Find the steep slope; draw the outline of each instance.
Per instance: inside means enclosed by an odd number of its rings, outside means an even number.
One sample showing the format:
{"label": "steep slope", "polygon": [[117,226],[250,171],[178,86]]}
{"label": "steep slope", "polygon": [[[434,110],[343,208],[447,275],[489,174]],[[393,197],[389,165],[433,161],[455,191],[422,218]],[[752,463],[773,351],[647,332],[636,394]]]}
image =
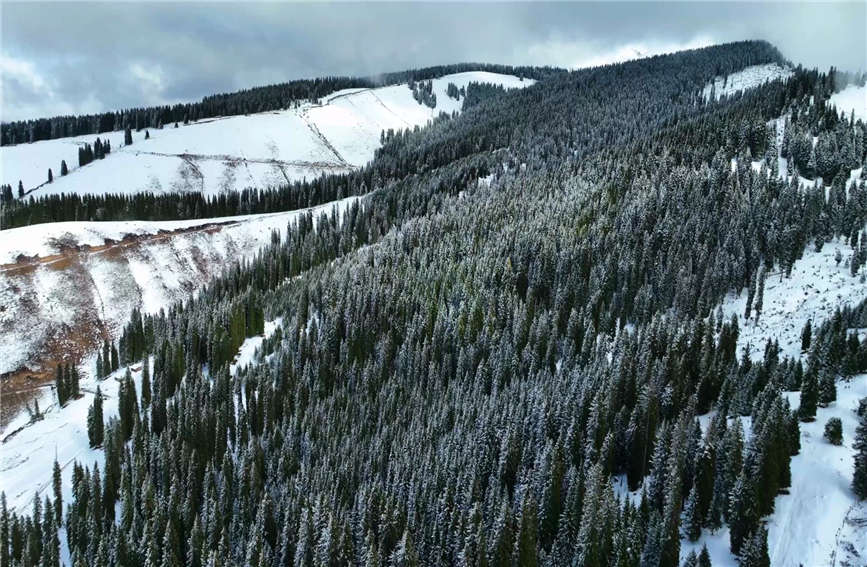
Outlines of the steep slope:
{"label": "steep slope", "polygon": [[[454,74],[431,81],[437,104],[431,108],[416,101],[407,84],[371,89],[349,89],[331,94],[319,104],[307,102],[297,108],[251,115],[202,120],[194,123],[148,130],[150,139],[145,139],[145,132],[133,132],[133,145],[123,146],[124,132],[112,132],[99,135],[102,140],[109,139],[113,151],[105,158],[78,168],[78,148],[86,143],[94,144],[97,134],[0,147],[0,160],[3,184],[12,184],[16,196],[19,179],[30,194],[36,196],[67,193],[203,192],[210,195],[251,187],[268,187],[329,173],[344,172],[366,164],[379,146],[382,130],[423,126],[441,112],[459,112],[463,102],[447,96],[448,83],[464,88],[471,82],[491,83],[513,88],[530,86],[533,80],[480,71]],[[65,160],[71,172],[66,176],[60,177],[61,160]],[[54,183],[46,183],[48,168],[53,170]]]}
{"label": "steep slope", "polygon": [[[867,396],[867,375],[862,374],[837,383],[837,400],[825,408],[819,408],[814,421],[800,424],[800,452],[791,459],[792,480],[787,493],[776,496],[774,513],[767,518],[769,555],[772,565],[796,567],[800,565],[847,565],[841,561],[848,556],[851,565],[860,565],[864,557],[851,554],[863,541],[862,524],[867,512],[851,490],[854,451],[852,444],[858,421],[856,412],[859,401]],[[816,326],[832,317],[837,309],[854,306],[867,298],[867,289],[860,274],[853,276],[848,265],[851,249],[842,238],[835,238],[818,251],[811,245],[795,264],[789,278],[773,273],[766,280],[763,311],[756,322],[755,310],[744,320],[747,291],[729,295],[720,306],[726,321],[736,314],[741,322],[737,352],[747,351],[753,360],[762,360],[767,340],[779,341],[780,357],[806,358],[801,351],[801,332],[808,319]],[[735,566],[739,563],[730,551],[728,526],[712,533],[705,530],[697,542],[682,541],[681,558],[706,544],[714,565]],[[835,447],[822,437],[825,425],[830,418],[840,418],[843,429],[843,444]],[[783,393],[792,408],[800,406],[800,391]],[[845,260],[837,261],[835,257],[839,250]]]}
{"label": "steep slope", "polygon": [[[289,224],[308,211],[315,217],[322,213],[341,213],[359,198],[350,198],[302,211],[193,221],[118,223],[59,223],[4,230],[0,255],[0,375],[26,367],[24,374],[50,372],[54,361],[75,359],[84,355],[105,339],[115,337],[134,308],[151,314],[193,294],[197,288],[232,262],[251,257],[277,233],[283,234]],[[16,407],[6,402],[0,420],[8,419]],[[21,386],[4,380],[4,395]]]}

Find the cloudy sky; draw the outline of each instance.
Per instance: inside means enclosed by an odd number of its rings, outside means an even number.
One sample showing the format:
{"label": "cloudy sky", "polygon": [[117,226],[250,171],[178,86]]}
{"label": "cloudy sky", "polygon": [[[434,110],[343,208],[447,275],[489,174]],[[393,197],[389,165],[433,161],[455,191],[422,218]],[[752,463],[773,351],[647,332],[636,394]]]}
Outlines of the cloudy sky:
{"label": "cloudy sky", "polygon": [[636,56],[741,39],[766,39],[778,46],[786,58],[809,67],[867,70],[865,36],[867,5],[862,1],[846,3],[532,3],[361,3],[339,4],[190,3],[0,3],[0,119],[8,120],[200,99],[204,95],[296,78],[335,74],[367,75],[441,63],[473,61],[577,67],[620,60]]}

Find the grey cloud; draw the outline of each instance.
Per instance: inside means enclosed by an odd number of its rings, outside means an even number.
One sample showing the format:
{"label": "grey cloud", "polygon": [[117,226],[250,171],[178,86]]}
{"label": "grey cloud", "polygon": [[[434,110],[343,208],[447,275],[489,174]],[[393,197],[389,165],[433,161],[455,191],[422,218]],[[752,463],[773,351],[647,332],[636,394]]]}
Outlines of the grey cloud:
{"label": "grey cloud", "polygon": [[[665,50],[687,45],[752,38],[766,39],[778,46],[787,58],[810,67],[865,70],[865,3],[638,3],[377,3],[373,4],[147,3],[4,3],[0,10],[0,49],[3,95],[0,116],[3,120],[197,99],[208,94],[296,78],[335,74],[365,75],[435,64],[469,61],[568,66],[614,57],[625,50]],[[6,68],[30,67],[43,86],[34,89],[32,80],[7,72]]]}

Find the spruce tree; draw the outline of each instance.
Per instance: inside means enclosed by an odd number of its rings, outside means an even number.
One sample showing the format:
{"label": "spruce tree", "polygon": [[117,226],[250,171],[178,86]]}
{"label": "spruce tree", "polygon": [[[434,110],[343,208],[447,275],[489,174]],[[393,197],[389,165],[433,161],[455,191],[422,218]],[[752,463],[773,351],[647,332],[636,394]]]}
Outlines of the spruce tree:
{"label": "spruce tree", "polygon": [[61,176],[64,176],[68,174],[68,168],[66,163],[65,160],[62,160],[60,170]]}
{"label": "spruce tree", "polygon": [[854,469],[852,485],[853,490],[858,497],[863,500],[867,498],[867,411],[859,418],[859,424],[856,430],[853,445],[855,451],[854,460]]}
{"label": "spruce tree", "polygon": [[703,545],[698,557],[698,567],[712,567],[710,556],[706,545]]}
{"label": "spruce tree", "polygon": [[801,336],[801,352],[805,353],[810,349],[812,334],[811,321],[809,318],[802,331]]}
{"label": "spruce tree", "polygon": [[69,386],[67,390],[69,397],[78,398],[80,395],[80,386],[79,381],[80,377],[79,372],[77,366],[71,365],[69,373]]}
{"label": "spruce tree", "polygon": [[801,385],[800,405],[798,410],[800,421],[807,422],[814,421],[817,408],[819,391],[818,390],[819,386],[816,377],[816,372],[814,368],[808,368],[804,375]]}
{"label": "spruce tree", "polygon": [[133,143],[131,128],[127,126],[124,133],[124,144],[127,146],[132,145]]}
{"label": "spruce tree", "polygon": [[822,365],[818,372],[819,373],[818,386],[818,402],[824,407],[833,402],[836,401],[837,396],[836,389],[836,374],[826,365]]}
{"label": "spruce tree", "polygon": [[745,544],[741,554],[739,563],[741,567],[770,567],[770,561],[767,542],[767,530],[763,527],[758,527],[755,531],[748,539]]}
{"label": "spruce tree", "polygon": [[62,523],[63,500],[62,499],[62,483],[61,470],[59,464],[55,458],[53,465],[53,486],[54,500],[55,522],[56,526],[60,527]]}
{"label": "spruce tree", "polygon": [[58,404],[62,407],[66,402],[68,398],[67,388],[62,365],[58,363],[56,368],[55,387],[58,399]]}
{"label": "spruce tree", "polygon": [[151,401],[151,391],[150,368],[150,363],[149,354],[144,354],[142,362],[141,396],[141,405],[143,409],[149,406]]}
{"label": "spruce tree", "polygon": [[701,525],[702,519],[700,515],[696,488],[694,487],[690,492],[685,505],[683,515],[683,532],[689,541],[696,542],[701,534]]}
{"label": "spruce tree", "polygon": [[842,424],[839,418],[834,417],[827,420],[824,430],[824,438],[830,443],[834,445],[842,445]]}
{"label": "spruce tree", "polygon": [[87,422],[88,436],[91,448],[102,446],[104,434],[103,412],[102,403],[103,399],[99,385],[97,388],[93,403],[88,411]]}

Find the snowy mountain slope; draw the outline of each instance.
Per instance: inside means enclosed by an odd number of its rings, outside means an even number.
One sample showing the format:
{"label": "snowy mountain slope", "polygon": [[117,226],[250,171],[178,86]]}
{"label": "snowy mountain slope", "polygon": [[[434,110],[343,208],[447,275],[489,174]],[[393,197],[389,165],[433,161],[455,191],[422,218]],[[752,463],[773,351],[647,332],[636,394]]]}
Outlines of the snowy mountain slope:
{"label": "snowy mountain slope", "polygon": [[861,86],[853,85],[849,85],[841,91],[833,94],[830,98],[830,103],[834,105],[838,110],[846,113],[847,117],[853,111],[856,118],[867,121],[867,84]]}
{"label": "snowy mountain slope", "polygon": [[[102,381],[96,381],[92,374],[96,358],[91,356],[81,380],[82,397],[68,402],[64,407],[59,407],[53,389],[47,386],[38,400],[45,418],[31,423],[27,414],[21,414],[0,433],[0,491],[5,491],[9,508],[19,512],[28,511],[35,491],[44,496],[51,493],[52,468],[55,456],[62,469],[64,501],[71,500],[71,478],[73,462],[78,461],[81,465],[91,467],[95,464],[103,470],[104,456],[103,450],[90,448],[87,433],[87,412],[92,403],[98,385],[104,398],[103,407],[105,422],[118,415],[118,400],[119,380],[124,376],[125,368],[116,371]],[[258,346],[279,327],[281,320],[266,322],[264,335],[246,339],[239,349],[233,369],[253,362]],[[137,398],[141,400],[141,384],[142,364],[138,363],[129,367],[137,390]]]}
{"label": "snowy mountain slope", "polygon": [[742,70],[724,77],[720,76],[716,77],[713,83],[708,83],[703,90],[704,99],[710,99],[712,91],[717,99],[726,96],[730,96],[738,92],[757,87],[766,82],[778,79],[786,79],[793,75],[792,71],[775,63],[766,64],[747,67]]}
{"label": "snowy mountain slope", "polygon": [[[0,319],[0,373],[9,372],[34,361],[33,353],[62,348],[82,355],[105,337],[114,336],[135,307],[151,313],[188,296],[229,262],[252,256],[270,240],[272,231],[281,232],[304,210],[291,212],[194,221],[115,223],[59,223],[26,227],[4,231],[0,255]],[[335,210],[342,213],[358,196],[312,208],[314,214]],[[12,264],[7,263],[18,254],[42,257]],[[68,249],[59,252],[58,242],[63,242]],[[138,235],[122,241],[125,234]],[[84,244],[94,248],[78,250]]]}
{"label": "snowy mountain slope", "polygon": [[[345,172],[370,160],[378,147],[382,130],[390,128],[400,129],[422,126],[439,113],[460,111],[462,103],[446,96],[448,82],[461,87],[473,81],[500,84],[511,89],[534,84],[532,80],[485,72],[468,72],[449,75],[433,81],[433,90],[437,98],[437,107],[432,109],[415,101],[406,84],[374,89],[349,89],[331,94],[319,104],[306,103],[288,110],[204,120],[175,128],[171,125],[149,130],[150,139],[145,140],[145,132],[133,132],[133,145],[123,146],[124,132],[105,133],[97,136],[111,141],[112,152],[106,158],[78,168],[78,147],[86,143],[93,144],[97,134],[0,147],[0,182],[11,184],[16,195],[19,179],[33,196],[66,193],[112,193],[199,191],[211,194],[251,187],[266,187],[334,172]],[[60,177],[60,160],[65,160],[70,170],[69,176]],[[48,167],[53,170],[54,183],[46,184]]]}
{"label": "snowy mountain slope", "polygon": [[[857,410],[859,400],[867,396],[867,375],[859,375],[847,382],[843,381],[837,383],[838,400],[825,408],[818,408],[815,422],[801,423],[801,452],[791,460],[792,484],[788,494],[776,497],[774,512],[767,523],[769,551],[772,565],[788,566],[807,565],[833,565],[833,558],[839,542],[838,535],[850,510],[858,501],[850,486],[854,468],[852,443],[858,423]],[[840,418],[843,426],[843,444],[835,447],[823,438],[825,423],[832,417]],[[800,392],[788,392],[787,396],[792,407],[799,406]]]}
{"label": "snowy mountain slope", "polygon": [[[858,421],[856,412],[859,400],[867,396],[867,375],[858,375],[850,380],[837,383],[838,400],[827,407],[818,409],[815,421],[801,424],[801,451],[791,459],[792,484],[787,493],[776,496],[774,513],[765,520],[768,531],[768,550],[772,565],[781,567],[846,565],[841,561],[848,557],[851,565],[862,565],[867,555],[863,546],[866,531],[860,522],[867,518],[867,506],[859,502],[851,489],[854,450],[852,444]],[[704,529],[697,543],[682,539],[681,560],[691,551],[699,552],[706,544],[714,566],[737,567],[738,561],[730,552],[728,527],[724,526],[713,534]],[[843,442],[841,446],[831,445],[823,436],[825,423],[832,417],[840,418],[843,426]],[[798,408],[800,392],[785,392],[792,408]],[[861,557],[851,554],[854,549]],[[745,428],[747,439],[750,430]]]}
{"label": "snowy mountain slope", "polygon": [[379,146],[379,137],[382,131],[390,129],[399,130],[424,124],[443,112],[447,113],[460,112],[463,100],[455,100],[446,94],[449,82],[459,88],[465,87],[471,82],[499,84],[507,88],[519,88],[533,84],[532,80],[486,72],[464,72],[432,80],[432,89],[437,102],[435,109],[420,104],[413,98],[411,90],[404,84],[368,90],[354,91],[346,95],[338,93],[329,97],[326,105],[309,108],[306,115],[343,158],[354,165],[362,165],[372,157],[374,152]]}
{"label": "snowy mountain slope", "polygon": [[[836,239],[825,244],[819,253],[812,244],[807,247],[801,260],[795,263],[790,278],[781,277],[780,273],[770,273],[765,281],[764,304],[757,324],[754,309],[749,320],[743,320],[748,290],[743,290],[740,295],[730,294],[722,304],[722,311],[727,321],[734,313],[739,317],[740,331],[738,339],[738,353],[748,347],[752,360],[763,359],[765,344],[768,338],[778,340],[782,356],[798,356],[800,352],[800,333],[809,318],[816,324],[832,316],[836,309],[847,304],[853,305],[867,298],[867,285],[860,280],[865,268],[861,267],[859,276],[852,277],[848,263],[853,251],[842,239]],[[838,266],[834,256],[839,249],[842,259]]]}
{"label": "snowy mountain slope", "polygon": [[[858,504],[851,487],[854,451],[851,446],[857,424],[856,408],[860,399],[867,396],[867,374],[837,383],[837,401],[824,408],[818,409],[815,421],[801,424],[801,452],[791,460],[792,484],[787,494],[779,495],[775,501],[775,512],[767,519],[769,553],[772,565],[790,566],[807,565],[841,565],[844,557],[850,557],[850,565],[861,565],[867,555],[863,553],[867,518],[867,507]],[[794,266],[790,278],[781,278],[779,273],[770,273],[765,283],[764,306],[757,324],[754,309],[749,320],[743,320],[747,291],[727,297],[721,306],[725,319],[737,314],[740,324],[738,351],[747,348],[753,360],[762,359],[767,339],[778,339],[782,356],[800,357],[800,333],[808,318],[817,324],[831,317],[838,307],[856,304],[867,298],[867,287],[859,275],[852,277],[847,261],[851,255],[851,248],[840,238],[824,245],[820,252],[810,245]],[[698,542],[682,541],[681,555],[684,559],[691,549],[698,552],[706,544],[714,565],[737,566],[737,560],[730,552],[728,526],[713,533],[704,530]],[[823,438],[824,424],[832,417],[839,417],[843,425],[843,446],[833,446]],[[799,406],[800,392],[785,392],[791,408]],[[838,264],[834,258],[838,249],[844,259]],[[851,551],[862,549],[860,558],[853,556]],[[706,425],[710,415],[699,418]],[[750,429],[746,427],[745,432],[748,438]]]}

